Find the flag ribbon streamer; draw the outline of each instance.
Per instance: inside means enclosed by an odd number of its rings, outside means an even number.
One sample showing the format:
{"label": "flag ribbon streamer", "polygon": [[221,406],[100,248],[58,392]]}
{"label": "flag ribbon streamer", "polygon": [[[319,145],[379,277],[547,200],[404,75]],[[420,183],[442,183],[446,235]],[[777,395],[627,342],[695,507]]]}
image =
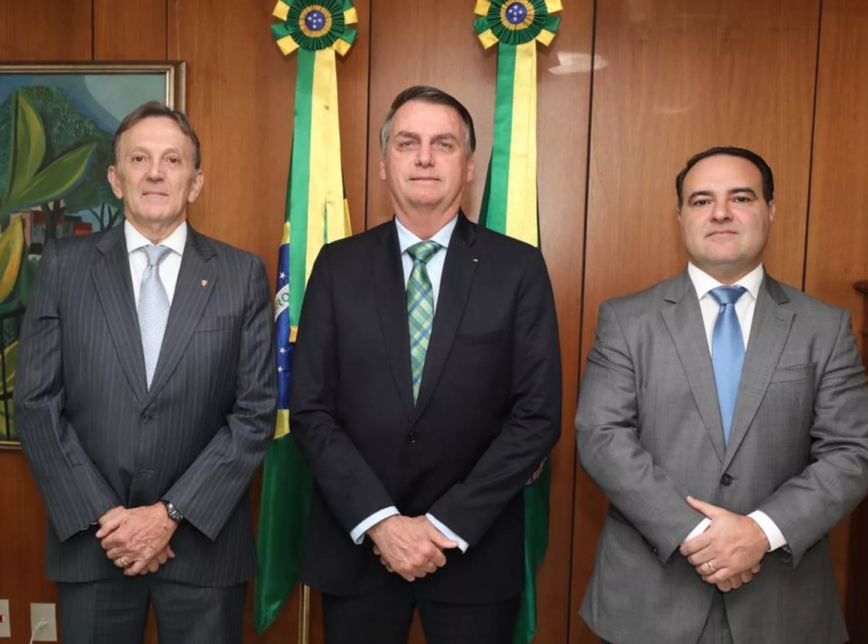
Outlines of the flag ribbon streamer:
{"label": "flag ribbon streamer", "polygon": [[348,236],[350,232],[349,212],[345,200],[341,165],[336,53],[346,55],[355,38],[356,30],[348,26],[357,22],[357,13],[350,0],[278,0],[273,15],[280,21],[271,26],[272,35],[284,56],[298,51],[292,150],[286,200],[286,215],[282,239],[278,251],[278,271],[275,301],[275,322],[278,350],[278,409],[275,437],[264,463],[258,542],[260,572],[255,585],[254,622],[260,635],[274,622],[298,580],[312,486],[310,474],[290,432],[289,396],[293,349],[307,281],[318,252],[324,244]]}
{"label": "flag ribbon streamer", "polygon": [[[562,20],[552,14],[562,10],[561,0],[478,0],[476,4],[474,26],[481,43],[487,49],[496,45],[498,54],[493,145],[479,218],[481,225],[539,247],[537,172],[537,42],[549,46]],[[513,644],[530,644],[537,630],[535,573],[547,550],[549,513],[550,459],[546,457],[526,485],[524,492],[525,522],[525,585],[513,639]]]}

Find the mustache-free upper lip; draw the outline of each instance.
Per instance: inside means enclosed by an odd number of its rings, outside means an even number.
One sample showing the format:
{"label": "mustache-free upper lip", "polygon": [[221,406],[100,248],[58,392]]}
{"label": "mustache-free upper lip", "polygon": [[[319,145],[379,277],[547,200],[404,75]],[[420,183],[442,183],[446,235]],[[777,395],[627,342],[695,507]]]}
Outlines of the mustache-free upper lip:
{"label": "mustache-free upper lip", "polygon": [[143,191],[143,195],[147,196],[148,195],[153,195],[168,196],[168,192],[158,191]]}
{"label": "mustache-free upper lip", "polygon": [[705,236],[712,236],[718,234],[739,234],[735,231],[730,229],[716,229],[708,232]]}
{"label": "mustache-free upper lip", "polygon": [[409,179],[413,181],[420,180],[427,180],[440,181],[439,177],[431,176],[414,176]]}

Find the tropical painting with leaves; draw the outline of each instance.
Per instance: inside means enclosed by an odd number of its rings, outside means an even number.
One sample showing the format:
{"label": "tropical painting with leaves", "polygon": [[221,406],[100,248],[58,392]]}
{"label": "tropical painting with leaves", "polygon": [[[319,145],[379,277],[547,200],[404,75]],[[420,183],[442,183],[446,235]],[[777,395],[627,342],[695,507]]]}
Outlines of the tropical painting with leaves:
{"label": "tropical painting with leaves", "polygon": [[87,79],[84,74],[54,75],[0,74],[0,445],[17,440],[14,420],[13,397],[19,335],[35,272],[46,242],[60,237],[93,233],[121,223],[123,219],[123,203],[114,196],[106,179],[112,135],[123,116],[145,100],[166,100],[165,78],[154,74],[150,83],[135,78],[136,92],[125,91],[121,76]]}

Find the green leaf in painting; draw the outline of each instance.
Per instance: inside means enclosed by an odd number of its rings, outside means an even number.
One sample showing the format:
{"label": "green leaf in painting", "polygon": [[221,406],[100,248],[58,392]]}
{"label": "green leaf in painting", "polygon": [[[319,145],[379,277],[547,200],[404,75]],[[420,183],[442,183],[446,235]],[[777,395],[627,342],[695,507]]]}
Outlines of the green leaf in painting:
{"label": "green leaf in painting", "polygon": [[5,211],[10,212],[15,209],[30,207],[36,205],[59,199],[63,197],[77,186],[84,178],[96,147],[97,143],[87,143],[61,156],[36,175],[20,192],[16,188],[16,193],[4,206]]}
{"label": "green leaf in painting", "polygon": [[21,218],[15,218],[0,237],[0,303],[4,302],[11,294],[17,281],[24,248],[24,232]]}
{"label": "green leaf in painting", "polygon": [[19,91],[16,98],[13,146],[13,155],[11,159],[11,170],[8,194],[10,199],[14,198],[14,194],[29,183],[36,174],[44,159],[46,150],[46,140],[44,127],[38,114],[23,94]]}

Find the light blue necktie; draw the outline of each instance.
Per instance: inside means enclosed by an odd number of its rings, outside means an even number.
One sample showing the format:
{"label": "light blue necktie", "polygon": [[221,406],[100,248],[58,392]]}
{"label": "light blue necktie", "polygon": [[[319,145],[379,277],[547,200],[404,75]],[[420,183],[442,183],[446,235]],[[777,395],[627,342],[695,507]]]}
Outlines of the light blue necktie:
{"label": "light blue necktie", "polygon": [[138,315],[146,370],[147,384],[150,387],[159,356],[168,318],[170,305],[168,296],[159,274],[159,265],[171,250],[167,247],[150,245],[143,248],[147,255],[148,265],[142,277],[138,311]]}
{"label": "light blue necktie", "polygon": [[745,350],[742,332],[734,305],[747,289],[737,286],[721,286],[710,291],[711,296],[720,304],[720,310],[714,327],[712,339],[712,361],[725,442],[728,443],[745,355]]}

